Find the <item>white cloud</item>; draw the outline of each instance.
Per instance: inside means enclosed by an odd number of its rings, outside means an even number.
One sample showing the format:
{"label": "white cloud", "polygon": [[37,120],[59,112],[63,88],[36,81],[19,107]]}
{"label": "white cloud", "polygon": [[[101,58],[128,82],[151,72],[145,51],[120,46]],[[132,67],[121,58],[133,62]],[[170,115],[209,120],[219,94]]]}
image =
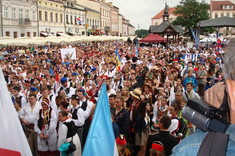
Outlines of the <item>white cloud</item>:
{"label": "white cloud", "polygon": [[[129,19],[131,24],[135,26],[136,30],[138,29],[138,25],[140,25],[140,29],[149,29],[149,27],[151,23],[151,18],[153,17],[163,9],[164,9],[166,0],[108,0],[106,1],[112,2],[115,6],[119,7],[119,12],[127,19]],[[170,1],[168,0],[167,3],[170,7],[174,7],[174,6],[178,5],[181,0],[172,0]],[[206,2],[209,2],[209,0],[206,0]]]}

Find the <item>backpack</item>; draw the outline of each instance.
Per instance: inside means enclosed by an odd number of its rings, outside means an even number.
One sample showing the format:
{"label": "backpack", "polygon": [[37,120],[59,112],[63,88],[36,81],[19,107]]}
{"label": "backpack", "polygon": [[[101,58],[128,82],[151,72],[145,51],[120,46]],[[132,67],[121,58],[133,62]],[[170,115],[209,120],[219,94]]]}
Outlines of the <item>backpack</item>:
{"label": "backpack", "polygon": [[73,121],[69,121],[71,122],[64,122],[63,124],[67,126],[68,129],[66,138],[73,137],[76,133],[76,127]]}
{"label": "backpack", "polygon": [[181,133],[183,135],[182,138],[184,138],[187,132],[188,128],[188,127],[183,118],[182,118],[175,117],[171,119],[177,119],[179,122],[178,128],[175,133],[178,135]]}

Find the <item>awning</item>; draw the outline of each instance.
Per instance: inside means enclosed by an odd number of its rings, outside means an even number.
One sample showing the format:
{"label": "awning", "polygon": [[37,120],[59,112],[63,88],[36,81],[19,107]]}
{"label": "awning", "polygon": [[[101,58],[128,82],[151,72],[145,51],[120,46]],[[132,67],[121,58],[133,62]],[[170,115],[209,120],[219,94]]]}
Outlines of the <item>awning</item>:
{"label": "awning", "polygon": [[166,40],[166,39],[162,37],[157,34],[151,34],[146,37],[140,40],[140,42],[165,42]]}
{"label": "awning", "polygon": [[42,37],[55,36],[51,33],[43,32],[40,32],[40,36]]}
{"label": "awning", "polygon": [[66,34],[62,32],[59,32],[55,35],[60,36],[66,36]]}
{"label": "awning", "polygon": [[40,36],[47,37],[48,35],[48,33],[44,32],[40,32]]}
{"label": "awning", "polygon": [[77,33],[73,32],[68,32],[67,31],[68,35],[73,36],[77,35]]}

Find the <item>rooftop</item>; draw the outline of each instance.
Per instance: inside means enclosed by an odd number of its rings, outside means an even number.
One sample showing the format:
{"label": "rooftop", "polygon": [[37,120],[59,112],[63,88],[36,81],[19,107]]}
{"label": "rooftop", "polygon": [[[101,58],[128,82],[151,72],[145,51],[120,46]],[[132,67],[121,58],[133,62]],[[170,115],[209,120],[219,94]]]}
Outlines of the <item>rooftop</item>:
{"label": "rooftop", "polygon": [[[152,19],[158,19],[162,18],[162,17],[164,13],[164,9],[165,10],[164,8],[162,11],[155,15]],[[169,14],[177,15],[173,12],[177,9],[173,7],[172,7],[170,8],[169,9],[168,14],[171,15]]]}
{"label": "rooftop", "polygon": [[[214,10],[212,11],[217,10],[235,10],[235,4],[230,1],[211,1],[210,6],[211,6],[211,10]],[[233,9],[228,8],[230,9],[223,9],[222,6],[224,5],[233,5]]]}

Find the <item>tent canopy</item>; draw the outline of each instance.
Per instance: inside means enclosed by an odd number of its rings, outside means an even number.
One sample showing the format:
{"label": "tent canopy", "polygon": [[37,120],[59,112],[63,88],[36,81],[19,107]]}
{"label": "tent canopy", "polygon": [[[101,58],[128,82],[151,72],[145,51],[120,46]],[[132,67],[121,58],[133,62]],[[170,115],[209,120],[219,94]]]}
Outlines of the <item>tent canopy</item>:
{"label": "tent canopy", "polygon": [[224,17],[214,18],[216,19],[204,20],[199,22],[196,24],[200,27],[235,27],[235,18],[223,16]]}
{"label": "tent canopy", "polygon": [[150,34],[144,38],[139,41],[142,42],[165,42],[166,40],[166,39],[162,37],[157,34]]}

